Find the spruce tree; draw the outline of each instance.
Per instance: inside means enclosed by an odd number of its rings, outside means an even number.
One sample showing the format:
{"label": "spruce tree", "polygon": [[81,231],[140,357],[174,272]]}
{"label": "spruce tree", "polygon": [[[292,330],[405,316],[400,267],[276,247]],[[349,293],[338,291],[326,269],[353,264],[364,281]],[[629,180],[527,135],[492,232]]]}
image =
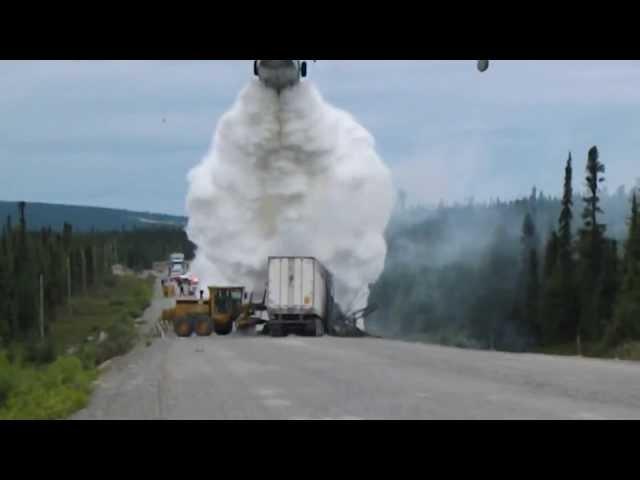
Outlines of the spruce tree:
{"label": "spruce tree", "polygon": [[560,300],[556,303],[561,309],[553,315],[558,323],[557,330],[558,340],[564,342],[577,337],[579,322],[579,303],[577,299],[577,291],[574,272],[575,268],[573,237],[571,225],[573,217],[572,157],[570,152],[565,167],[563,193],[561,204],[561,210],[558,220],[558,273],[555,287],[558,289],[554,292]]}
{"label": "spruce tree", "polygon": [[574,275],[573,242],[571,224],[573,216],[572,165],[572,157],[570,152],[565,167],[563,190],[560,214],[558,218],[558,230],[551,233],[546,245],[544,263],[541,308],[541,320],[540,324],[543,342],[549,344],[566,342],[576,338],[579,318],[578,303],[576,299],[576,289],[574,283]]}
{"label": "spruce tree", "polygon": [[26,224],[26,217],[25,212],[26,204],[24,201],[20,201],[18,204],[20,224],[20,228],[19,233],[20,237],[20,241],[23,246],[26,242],[26,233],[27,229]]}
{"label": "spruce tree", "polygon": [[583,197],[583,201],[585,205],[582,216],[584,224],[581,234],[583,238],[583,257],[586,261],[593,278],[596,278],[600,272],[602,264],[603,248],[603,239],[606,228],[605,225],[598,223],[598,214],[603,212],[600,206],[599,188],[599,184],[605,180],[603,177],[599,177],[599,174],[605,172],[605,167],[599,160],[598,148],[594,146],[589,151],[587,165],[586,169],[587,175],[585,179],[587,188],[587,196]]}
{"label": "spruce tree", "polygon": [[605,180],[599,175],[605,172],[605,167],[599,160],[598,148],[594,146],[589,150],[586,171],[585,181],[587,189],[587,195],[583,197],[584,207],[582,215],[584,227],[580,232],[581,292],[581,312],[579,326],[579,333],[592,339],[596,339],[602,332],[602,324],[599,314],[601,310],[599,292],[601,287],[605,248],[604,235],[606,227],[598,222],[598,214],[603,213],[600,207],[599,184]]}
{"label": "spruce tree", "polygon": [[539,276],[539,262],[537,249],[531,248],[529,251],[529,256],[527,264],[527,277],[526,292],[524,310],[525,332],[528,338],[533,337],[535,342],[539,342],[542,328],[539,323],[539,315],[540,293],[541,288]]}
{"label": "spruce tree", "polygon": [[599,306],[599,317],[603,323],[603,330],[607,328],[612,320],[614,308],[620,285],[619,272],[619,264],[617,242],[616,240],[606,240],[605,245],[602,272],[602,279],[599,286],[599,295],[600,299]]}
{"label": "spruce tree", "polygon": [[560,241],[558,235],[554,229],[550,235],[545,247],[544,263],[543,274],[543,278],[545,282],[550,279],[557,265],[559,254],[559,245]]}
{"label": "spruce tree", "polygon": [[521,320],[519,327],[520,332],[525,338],[537,340],[539,336],[538,315],[538,309],[540,289],[539,276],[539,265],[537,249],[537,235],[535,225],[531,214],[527,211],[523,221],[521,239],[521,262],[520,277],[516,302],[520,306],[515,308],[513,312],[520,312]]}
{"label": "spruce tree", "polygon": [[508,324],[510,313],[515,303],[515,283],[517,279],[517,272],[513,273],[513,257],[508,247],[511,243],[507,230],[503,225],[499,225],[494,232],[492,244],[479,272],[481,285],[470,314],[470,323],[471,331],[475,338],[487,348],[492,349],[503,349],[512,347],[510,340],[505,338],[506,332],[513,326]]}
{"label": "spruce tree", "polygon": [[561,212],[558,221],[559,243],[559,256],[564,275],[570,275],[573,269],[572,244],[572,237],[571,224],[573,216],[572,209],[573,203],[572,180],[572,161],[570,152],[565,169],[564,183]]}
{"label": "spruce tree", "polygon": [[635,190],[632,195],[631,206],[631,214],[629,218],[629,226],[627,239],[625,243],[625,248],[623,272],[626,275],[628,271],[637,268],[637,264],[640,259],[640,219],[638,209],[637,195]]}
{"label": "spruce tree", "polygon": [[627,340],[640,340],[640,215],[638,211],[638,205],[635,191],[632,197],[631,214],[629,221],[629,227],[624,256],[624,275],[614,310],[613,320],[607,336],[607,343],[611,346]]}
{"label": "spruce tree", "polygon": [[6,265],[5,264],[7,280],[6,289],[4,292],[5,302],[5,313],[9,327],[9,334],[10,338],[14,338],[18,335],[19,325],[18,327],[17,308],[16,280],[15,269],[16,261],[15,257],[14,240],[14,233],[11,216],[7,216],[5,231],[6,233],[5,243]]}
{"label": "spruce tree", "polygon": [[0,348],[1,348],[10,335],[10,327],[7,312],[7,299],[6,297],[7,285],[9,281],[9,277],[7,273],[7,265],[8,263],[6,253],[6,231],[3,226],[1,237],[0,235],[0,291],[4,293],[5,297],[4,301],[0,304]]}
{"label": "spruce tree", "polygon": [[16,248],[15,261],[13,269],[15,273],[15,311],[14,313],[16,321],[15,336],[24,336],[32,332],[36,325],[37,317],[38,279],[36,263],[37,259],[31,240],[27,235],[27,225],[25,209],[27,203],[23,202],[18,203],[20,222],[18,232],[18,240],[16,243]]}
{"label": "spruce tree", "polygon": [[530,195],[528,203],[528,210],[533,218],[535,219],[537,216],[537,203],[538,197],[537,192],[537,188],[534,186],[532,189],[531,195]]}
{"label": "spruce tree", "polygon": [[67,253],[70,251],[72,242],[72,226],[69,224],[65,222],[63,228],[63,235],[62,233],[63,244],[64,248]]}
{"label": "spruce tree", "polygon": [[521,240],[525,255],[524,256],[525,262],[528,258],[529,250],[533,248],[537,248],[537,234],[535,225],[531,214],[528,211],[525,215],[522,228],[522,233]]}

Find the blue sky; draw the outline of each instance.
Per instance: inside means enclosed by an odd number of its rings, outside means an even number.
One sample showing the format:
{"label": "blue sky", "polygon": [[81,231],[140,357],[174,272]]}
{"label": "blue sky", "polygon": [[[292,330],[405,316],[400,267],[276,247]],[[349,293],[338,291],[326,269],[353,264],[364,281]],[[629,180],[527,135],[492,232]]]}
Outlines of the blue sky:
{"label": "blue sky", "polygon": [[[379,153],[391,168],[396,186],[407,190],[409,203],[499,198],[506,199],[529,193],[533,185],[547,193],[560,193],[563,168],[569,149],[573,152],[576,170],[574,188],[579,186],[588,148],[597,144],[607,169],[607,185],[610,191],[623,184],[630,188],[640,176],[640,61],[495,61],[485,75],[477,72],[474,61],[355,61],[321,61],[310,65],[309,75],[329,102],[352,113],[375,136]],[[0,61],[0,199],[92,205],[179,214],[183,214],[187,188],[186,173],[207,153],[218,118],[229,108],[253,71],[251,61]]]}

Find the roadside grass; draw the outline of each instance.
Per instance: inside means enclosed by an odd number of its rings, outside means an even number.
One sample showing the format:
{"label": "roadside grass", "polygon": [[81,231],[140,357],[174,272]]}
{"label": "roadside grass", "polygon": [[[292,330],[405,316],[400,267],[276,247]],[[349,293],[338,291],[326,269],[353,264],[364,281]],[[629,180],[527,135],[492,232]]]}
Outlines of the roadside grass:
{"label": "roadside grass", "polygon": [[[60,308],[55,321],[50,326],[48,338],[43,342],[36,340],[8,345],[4,351],[0,349],[0,419],[53,419],[66,418],[74,412],[85,407],[89,400],[93,383],[97,376],[97,366],[108,359],[128,352],[138,339],[135,321],[150,304],[153,290],[153,279],[142,279],[132,276],[113,277],[105,286],[91,290],[87,297],[79,296],[71,299],[71,314],[67,306]],[[98,342],[100,332],[106,333],[106,338]],[[73,346],[73,354],[66,353]]]}
{"label": "roadside grass", "polygon": [[78,296],[71,299],[71,314],[68,307],[63,307],[59,310],[57,319],[51,326],[50,333],[57,351],[64,352],[69,347],[82,345],[88,337],[97,338],[101,330],[109,334],[109,329],[118,328],[126,322],[123,318],[134,320],[141,316],[150,303],[152,294],[153,280],[147,279],[142,279],[132,276],[115,277],[112,286],[104,286],[97,288],[86,297]]}
{"label": "roadside grass", "polygon": [[635,342],[626,342],[614,349],[613,353],[615,357],[624,360],[640,361],[640,340]]}
{"label": "roadside grass", "polygon": [[[577,356],[577,346],[575,342],[570,342],[568,343],[539,347],[535,349],[535,353],[540,353],[549,355],[568,356]],[[597,344],[587,342],[583,342],[581,346],[583,356],[597,356],[593,353],[598,351]]]}
{"label": "roadside grass", "polygon": [[0,353],[0,419],[61,419],[84,407],[88,402],[93,382],[97,376],[95,368],[85,368],[79,358],[73,356],[61,357],[46,366],[40,366],[10,362],[5,353]]}
{"label": "roadside grass", "polygon": [[[481,349],[481,346],[462,331],[452,330],[432,333],[418,333],[394,336],[386,336],[386,338],[393,338],[405,341],[471,349]],[[589,358],[617,359],[621,360],[640,361],[640,341],[628,341],[615,347],[609,347],[603,342],[583,342],[581,346],[583,356]],[[535,348],[532,353],[562,356],[577,356],[577,347],[575,342]]]}
{"label": "roadside grass", "polygon": [[[592,358],[615,359],[636,361],[640,361],[640,342],[629,341],[615,347],[608,347],[602,342],[585,342],[581,345],[582,351],[582,356]],[[536,353],[565,356],[577,356],[577,347],[574,341],[564,344],[537,348]]]}
{"label": "roadside grass", "polygon": [[418,343],[424,343],[440,345],[468,349],[480,349],[481,347],[479,343],[475,341],[467,334],[463,331],[451,330],[443,330],[443,331],[431,333],[419,333],[399,335],[395,337],[386,337],[389,338],[395,338],[400,340]]}

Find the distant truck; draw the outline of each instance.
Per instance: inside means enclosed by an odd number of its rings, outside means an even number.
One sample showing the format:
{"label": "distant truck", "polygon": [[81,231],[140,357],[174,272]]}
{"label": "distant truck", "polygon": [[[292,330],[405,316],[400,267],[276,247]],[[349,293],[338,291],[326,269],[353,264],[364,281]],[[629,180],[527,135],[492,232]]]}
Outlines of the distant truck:
{"label": "distant truck", "polygon": [[290,331],[301,331],[308,335],[320,336],[331,331],[332,318],[337,306],[334,301],[331,274],[319,261],[312,257],[268,257],[268,278],[266,300],[266,308],[269,318],[268,324],[271,336],[284,336]]}
{"label": "distant truck", "polygon": [[171,253],[169,260],[168,275],[170,279],[176,279],[186,274],[187,272],[187,268],[184,254],[180,253]]}
{"label": "distant truck", "polygon": [[170,263],[184,263],[185,259],[185,258],[184,254],[180,253],[172,253],[170,256]]}
{"label": "distant truck", "polygon": [[171,278],[175,278],[180,277],[186,273],[184,267],[184,265],[180,263],[175,263],[177,264],[170,264],[169,271],[169,275]]}

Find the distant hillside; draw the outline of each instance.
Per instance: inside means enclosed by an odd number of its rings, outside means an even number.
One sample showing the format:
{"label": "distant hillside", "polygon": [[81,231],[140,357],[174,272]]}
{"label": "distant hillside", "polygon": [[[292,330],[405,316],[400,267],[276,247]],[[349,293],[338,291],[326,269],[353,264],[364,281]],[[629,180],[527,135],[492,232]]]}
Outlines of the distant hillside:
{"label": "distant hillside", "polygon": [[[89,231],[93,229],[98,231],[128,229],[136,228],[155,227],[165,225],[169,227],[184,227],[188,219],[184,217],[145,212],[139,212],[116,209],[52,204],[46,203],[31,203],[27,202],[26,213],[28,228],[32,230],[50,226],[56,230],[60,230],[65,222],[72,224],[75,231]],[[15,225],[18,221],[18,213],[17,202],[0,201],[0,218],[3,225],[6,219],[10,214]]]}

